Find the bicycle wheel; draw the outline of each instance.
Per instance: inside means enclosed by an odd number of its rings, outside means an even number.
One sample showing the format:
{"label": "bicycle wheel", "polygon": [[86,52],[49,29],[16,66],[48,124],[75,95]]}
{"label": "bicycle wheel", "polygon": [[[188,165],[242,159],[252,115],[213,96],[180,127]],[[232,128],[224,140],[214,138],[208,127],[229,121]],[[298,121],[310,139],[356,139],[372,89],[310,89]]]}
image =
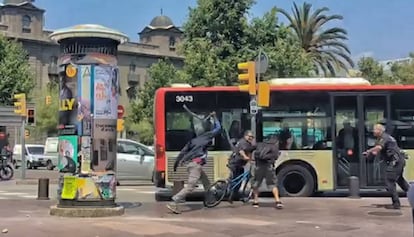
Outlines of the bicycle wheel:
{"label": "bicycle wheel", "polygon": [[227,192],[228,184],[225,180],[218,180],[209,187],[205,194],[203,202],[204,206],[210,208],[217,206],[224,198]]}
{"label": "bicycle wheel", "polygon": [[6,166],[1,169],[0,170],[0,179],[3,180],[10,180],[13,176],[14,172],[12,167],[9,165]]}

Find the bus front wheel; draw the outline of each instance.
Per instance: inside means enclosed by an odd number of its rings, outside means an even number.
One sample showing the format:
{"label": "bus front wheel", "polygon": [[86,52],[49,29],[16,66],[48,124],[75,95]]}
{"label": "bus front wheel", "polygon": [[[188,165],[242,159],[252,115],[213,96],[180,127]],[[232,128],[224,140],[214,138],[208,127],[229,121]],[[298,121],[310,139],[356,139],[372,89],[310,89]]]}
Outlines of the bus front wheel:
{"label": "bus front wheel", "polygon": [[277,176],[278,178],[280,191],[281,195],[291,197],[309,197],[314,193],[315,189],[315,180],[313,176],[309,170],[305,167],[300,165],[289,165],[284,167],[278,172]]}

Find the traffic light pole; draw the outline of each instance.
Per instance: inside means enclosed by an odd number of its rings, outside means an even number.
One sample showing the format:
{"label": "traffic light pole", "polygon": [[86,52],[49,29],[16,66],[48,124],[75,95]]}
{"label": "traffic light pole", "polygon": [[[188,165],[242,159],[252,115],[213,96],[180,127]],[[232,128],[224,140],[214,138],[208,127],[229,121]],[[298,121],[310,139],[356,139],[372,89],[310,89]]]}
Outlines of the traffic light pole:
{"label": "traffic light pole", "polygon": [[21,139],[21,163],[22,161],[21,168],[22,170],[21,175],[21,179],[25,179],[26,175],[26,156],[25,139],[25,119],[27,119],[23,116],[20,118],[22,118],[21,133],[20,131]]}

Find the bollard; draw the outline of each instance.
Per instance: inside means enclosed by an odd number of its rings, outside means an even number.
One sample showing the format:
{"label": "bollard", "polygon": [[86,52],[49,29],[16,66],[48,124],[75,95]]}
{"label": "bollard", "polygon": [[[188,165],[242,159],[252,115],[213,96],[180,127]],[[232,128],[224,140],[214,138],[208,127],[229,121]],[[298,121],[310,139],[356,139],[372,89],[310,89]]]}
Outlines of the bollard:
{"label": "bollard", "polygon": [[352,198],[360,198],[360,197],[359,188],[360,190],[359,183],[359,178],[355,176],[350,176],[349,179],[349,197]]}
{"label": "bollard", "polygon": [[410,183],[410,187],[407,193],[407,197],[412,210],[412,216],[413,232],[413,237],[414,235],[414,183]]}
{"label": "bollard", "polygon": [[37,200],[49,200],[49,179],[47,178],[39,178],[38,183],[38,196]]}

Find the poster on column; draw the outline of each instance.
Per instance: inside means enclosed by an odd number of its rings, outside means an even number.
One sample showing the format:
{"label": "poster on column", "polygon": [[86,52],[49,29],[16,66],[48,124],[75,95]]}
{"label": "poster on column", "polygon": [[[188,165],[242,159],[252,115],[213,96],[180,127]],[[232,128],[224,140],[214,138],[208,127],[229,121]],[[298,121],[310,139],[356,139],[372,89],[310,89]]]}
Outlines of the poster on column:
{"label": "poster on column", "polygon": [[79,107],[77,111],[78,125],[78,136],[90,136],[91,134],[91,76],[91,65],[83,65],[79,66],[78,81],[78,95]]}
{"label": "poster on column", "polygon": [[116,137],[117,139],[116,126],[117,120],[109,119],[94,119],[93,134],[94,140],[93,138],[92,170],[97,172],[116,171],[116,154],[117,150]]}
{"label": "poster on column", "polygon": [[91,170],[91,137],[89,136],[82,136],[81,139],[81,146],[79,154],[81,162],[81,173],[84,174],[88,174]]}
{"label": "poster on column", "polygon": [[58,167],[59,172],[66,173],[74,173],[76,170],[78,163],[78,137],[76,136],[59,136],[58,152],[59,152],[58,160],[58,164],[57,169]]}
{"label": "poster on column", "polygon": [[101,65],[103,66],[94,66],[94,78],[93,76],[94,84],[94,110],[93,114],[95,119],[117,119],[117,113],[118,99],[120,87],[119,83],[118,74],[118,69],[115,67]]}
{"label": "poster on column", "polygon": [[77,86],[78,82],[77,77],[78,71],[76,67],[69,64],[65,66],[65,72],[61,75],[59,91],[59,100],[58,135],[77,135],[77,102],[76,100],[78,91],[77,90]]}

